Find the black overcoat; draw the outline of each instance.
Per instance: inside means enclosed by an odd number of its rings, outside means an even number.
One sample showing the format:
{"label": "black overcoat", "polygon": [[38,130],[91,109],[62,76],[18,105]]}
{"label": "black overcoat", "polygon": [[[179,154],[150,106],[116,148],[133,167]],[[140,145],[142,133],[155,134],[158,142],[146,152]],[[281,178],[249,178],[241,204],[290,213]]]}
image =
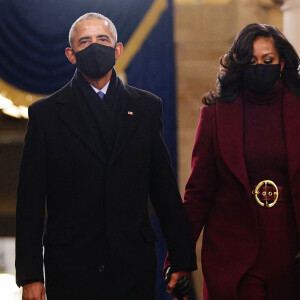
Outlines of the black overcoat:
{"label": "black overcoat", "polygon": [[[86,98],[99,97],[77,71],[74,78],[64,87],[53,95],[35,102],[29,108],[29,121],[24,145],[19,178],[17,208],[16,261],[17,283],[21,285],[35,281],[44,281],[43,270],[43,260],[45,267],[47,296],[49,300],[74,299],[152,299],[154,291],[155,267],[155,235],[149,221],[147,201],[149,196],[158,215],[170,255],[173,270],[192,270],[196,268],[193,242],[190,237],[181,200],[162,133],[162,103],[158,97],[148,92],[123,84],[120,79],[113,74],[110,90],[116,87],[118,92],[112,91],[120,105],[114,108],[115,115],[103,105],[96,108],[89,104]],[[47,214],[46,226],[43,225],[45,210]]]}

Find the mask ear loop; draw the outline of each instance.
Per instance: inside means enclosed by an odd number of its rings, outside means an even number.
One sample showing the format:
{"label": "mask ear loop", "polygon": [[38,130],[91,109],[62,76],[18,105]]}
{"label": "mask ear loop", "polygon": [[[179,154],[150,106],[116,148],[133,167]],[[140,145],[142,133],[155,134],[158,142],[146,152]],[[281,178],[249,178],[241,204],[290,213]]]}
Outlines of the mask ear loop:
{"label": "mask ear loop", "polygon": [[280,78],[282,78],[282,73],[284,69],[285,65],[285,60],[281,58],[280,59],[280,65],[283,61],[284,64],[280,72]]}

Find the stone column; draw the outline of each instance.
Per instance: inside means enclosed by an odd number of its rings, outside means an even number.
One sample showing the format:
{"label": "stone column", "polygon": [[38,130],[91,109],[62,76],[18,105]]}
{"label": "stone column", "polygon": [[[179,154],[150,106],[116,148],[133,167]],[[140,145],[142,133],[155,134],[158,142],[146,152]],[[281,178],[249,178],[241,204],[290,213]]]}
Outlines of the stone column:
{"label": "stone column", "polygon": [[300,27],[300,0],[285,0],[281,8],[283,12],[283,31],[288,40],[290,41],[295,48],[299,56],[300,54],[300,35],[299,31]]}

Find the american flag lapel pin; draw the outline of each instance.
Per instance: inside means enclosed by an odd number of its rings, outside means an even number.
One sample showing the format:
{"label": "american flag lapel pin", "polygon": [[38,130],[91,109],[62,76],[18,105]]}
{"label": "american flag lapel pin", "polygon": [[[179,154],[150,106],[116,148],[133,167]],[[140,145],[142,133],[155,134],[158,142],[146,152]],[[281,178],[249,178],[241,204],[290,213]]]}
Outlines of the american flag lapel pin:
{"label": "american flag lapel pin", "polygon": [[131,111],[128,111],[128,115],[134,116],[133,115],[135,114]]}

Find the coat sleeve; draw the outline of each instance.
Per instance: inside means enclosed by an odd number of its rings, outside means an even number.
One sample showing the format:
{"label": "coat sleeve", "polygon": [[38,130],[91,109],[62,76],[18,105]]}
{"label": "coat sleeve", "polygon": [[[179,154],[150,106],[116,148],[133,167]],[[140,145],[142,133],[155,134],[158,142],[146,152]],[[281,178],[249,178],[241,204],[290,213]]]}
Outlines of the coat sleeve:
{"label": "coat sleeve", "polygon": [[17,195],[16,224],[16,281],[19,286],[36,281],[44,282],[43,273],[43,261],[42,240],[46,192],[46,162],[45,137],[41,122],[38,121],[38,115],[34,110],[35,107],[29,107],[29,120],[25,137],[19,175]]}
{"label": "coat sleeve", "polygon": [[197,129],[191,162],[191,173],[186,185],[186,188],[184,196],[184,205],[188,218],[194,241],[197,241],[209,215],[213,202],[214,197],[218,187],[218,179],[216,167],[213,140],[213,125],[215,106],[204,106],[201,111],[200,118]]}
{"label": "coat sleeve", "polygon": [[163,137],[162,110],[161,100],[156,106],[155,117],[155,124],[153,127],[152,144],[151,161],[150,188],[150,197],[159,219],[163,234],[166,240],[169,256],[173,271],[188,270],[194,270],[197,268],[196,263],[196,258],[194,246],[189,229],[180,194],[177,185],[176,179],[173,172],[168,152]]}

